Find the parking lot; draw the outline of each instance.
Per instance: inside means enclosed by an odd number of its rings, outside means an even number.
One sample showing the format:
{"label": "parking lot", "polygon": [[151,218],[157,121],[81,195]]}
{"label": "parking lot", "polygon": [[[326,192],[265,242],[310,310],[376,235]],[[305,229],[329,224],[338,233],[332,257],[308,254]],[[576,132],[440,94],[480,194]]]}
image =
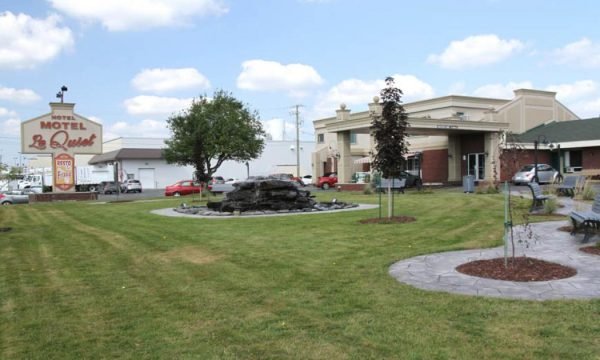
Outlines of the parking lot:
{"label": "parking lot", "polygon": [[139,193],[131,193],[109,194],[98,194],[98,200],[104,201],[125,200],[136,200],[143,199],[160,197],[164,197],[164,189],[146,189]]}

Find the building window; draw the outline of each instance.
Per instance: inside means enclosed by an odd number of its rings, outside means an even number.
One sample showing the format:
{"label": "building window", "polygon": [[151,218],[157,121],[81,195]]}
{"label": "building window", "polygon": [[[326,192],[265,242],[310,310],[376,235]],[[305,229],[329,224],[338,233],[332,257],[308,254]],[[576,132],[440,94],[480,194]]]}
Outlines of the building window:
{"label": "building window", "polygon": [[582,169],[582,151],[580,150],[572,150],[568,151],[565,151],[564,155],[566,172],[570,173],[572,172],[581,171]]}
{"label": "building window", "polygon": [[356,133],[351,131],[350,134],[350,144],[357,144],[357,135]]}
{"label": "building window", "polygon": [[324,134],[317,134],[317,142],[319,143],[323,143],[325,142],[324,138]]}
{"label": "building window", "polygon": [[461,120],[469,120],[469,115],[464,112],[456,112],[455,115],[457,117]]}
{"label": "building window", "polygon": [[405,170],[409,173],[417,176],[421,176],[421,159],[422,153],[416,153],[407,157],[405,164]]}

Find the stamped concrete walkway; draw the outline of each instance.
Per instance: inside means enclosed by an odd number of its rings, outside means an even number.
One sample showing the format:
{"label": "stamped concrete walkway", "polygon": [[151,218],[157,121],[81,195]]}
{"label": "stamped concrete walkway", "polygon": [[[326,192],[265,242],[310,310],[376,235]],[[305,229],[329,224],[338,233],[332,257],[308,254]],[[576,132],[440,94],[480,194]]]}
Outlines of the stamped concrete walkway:
{"label": "stamped concrete walkway", "polygon": [[[419,256],[394,263],[389,270],[390,275],[399,281],[425,290],[438,291],[470,295],[529,300],[581,299],[600,298],[600,256],[580,252],[579,247],[591,245],[580,243],[583,235],[579,234],[575,237],[566,232],[557,229],[562,226],[569,225],[569,221],[554,221],[550,222],[531,224],[533,233],[538,235],[539,239],[530,241],[529,248],[517,245],[517,255],[524,255],[562,264],[577,269],[577,274],[570,278],[558,280],[533,282],[517,282],[497,280],[475,277],[463,274],[454,269],[459,265],[471,261],[504,257],[504,247],[486,249],[448,252]],[[565,205],[557,212],[567,214],[574,208],[584,208],[589,205],[579,203],[567,198],[560,198],[560,203]],[[515,227],[516,232],[523,232],[523,227]]]}

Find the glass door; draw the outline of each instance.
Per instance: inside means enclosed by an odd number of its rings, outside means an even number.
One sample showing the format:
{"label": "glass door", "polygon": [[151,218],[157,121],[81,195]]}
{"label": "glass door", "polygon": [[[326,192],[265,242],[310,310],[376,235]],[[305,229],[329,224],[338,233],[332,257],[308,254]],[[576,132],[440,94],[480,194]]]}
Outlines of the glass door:
{"label": "glass door", "polygon": [[483,180],[485,176],[485,153],[472,153],[467,155],[467,175],[475,175],[475,181]]}

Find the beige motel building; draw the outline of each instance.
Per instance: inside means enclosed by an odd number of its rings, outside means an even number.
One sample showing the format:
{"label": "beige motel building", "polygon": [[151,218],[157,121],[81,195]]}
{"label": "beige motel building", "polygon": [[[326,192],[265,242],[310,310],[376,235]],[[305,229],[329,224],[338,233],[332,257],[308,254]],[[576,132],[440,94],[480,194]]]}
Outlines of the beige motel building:
{"label": "beige motel building", "polygon": [[[512,99],[501,99],[454,95],[440,97],[403,104],[408,116],[409,152],[407,156],[407,171],[420,174],[424,183],[435,184],[458,183],[464,175],[473,175],[476,181],[493,179],[495,166],[498,179],[506,179],[513,174],[501,174],[499,163],[505,133],[520,134],[537,126],[553,121],[579,120],[578,116],[558,101],[555,92],[527,89],[517,89]],[[312,156],[313,176],[318,177],[330,172],[337,172],[340,185],[350,183],[354,172],[370,171],[371,154],[374,150],[374,141],[371,132],[371,113],[381,113],[381,104],[376,96],[368,106],[368,111],[353,113],[342,104],[333,117],[314,120],[316,146]]]}

